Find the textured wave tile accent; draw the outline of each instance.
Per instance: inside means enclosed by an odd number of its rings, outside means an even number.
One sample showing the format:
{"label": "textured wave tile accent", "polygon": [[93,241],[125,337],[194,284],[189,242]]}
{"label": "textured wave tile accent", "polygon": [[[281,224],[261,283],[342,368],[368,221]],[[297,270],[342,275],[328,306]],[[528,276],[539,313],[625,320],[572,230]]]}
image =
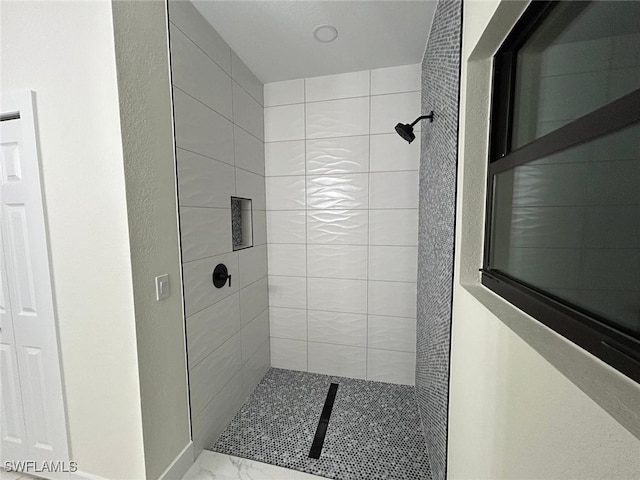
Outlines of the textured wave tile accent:
{"label": "textured wave tile accent", "polygon": [[367,245],[368,212],[364,210],[319,210],[307,212],[307,243],[312,244],[338,244]]}
{"label": "textured wave tile accent", "polygon": [[269,320],[268,309],[265,310],[241,330],[241,356],[243,364],[249,360],[269,337]]}
{"label": "textured wave tile accent", "polygon": [[267,107],[277,106],[291,104],[297,104],[304,103],[304,79],[297,79],[293,80],[264,84],[264,106]]}
{"label": "textured wave tile accent", "polygon": [[377,95],[404,92],[421,91],[421,64],[410,65],[377,69],[371,71],[371,95]]}
{"label": "textured wave tile accent", "polygon": [[232,50],[231,54],[232,58],[232,73],[233,79],[261,105],[264,105],[263,90],[263,85],[238,56]]}
{"label": "textured wave tile accent", "polygon": [[266,189],[268,202],[267,207],[268,210],[300,210],[305,208],[306,201],[305,196],[306,187],[304,176],[290,176],[288,177],[269,177],[265,178]]}
{"label": "textured wave tile accent", "polygon": [[267,276],[267,244],[241,250],[238,252],[239,264],[239,282],[240,288],[243,288],[254,282]]}
{"label": "textured wave tile accent", "polygon": [[368,315],[368,347],[371,348],[409,352],[415,352],[416,346],[416,318],[405,318]]}
{"label": "textured wave tile accent", "polygon": [[370,75],[369,71],[358,71],[348,73],[309,78],[305,79],[306,102],[310,102],[355,97],[368,96],[370,92]]}
{"label": "textured wave tile accent", "polygon": [[199,414],[194,415],[193,426],[194,447],[196,451],[203,448],[207,448],[221,433],[232,419],[239,409],[239,406],[246,397],[243,397],[242,374],[239,370],[221,389]]}
{"label": "textured wave tile accent", "polygon": [[297,309],[277,307],[269,307],[270,329],[270,335],[273,337],[286,338],[306,341],[307,337],[307,310],[303,309]]}
{"label": "textured wave tile accent", "polygon": [[254,136],[242,129],[234,125],[234,135],[235,163],[236,167],[242,168],[263,176],[265,175],[264,150],[264,143]]}
{"label": "textured wave tile accent", "polygon": [[242,325],[246,325],[266,308],[268,307],[268,281],[267,276],[257,281],[240,290],[240,316]]}
{"label": "textured wave tile accent", "polygon": [[307,175],[335,174],[367,172],[369,163],[369,136],[356,136],[354,137],[348,137],[314,140],[307,141],[306,146],[306,154],[307,160],[306,171]]}
{"label": "textured wave tile accent", "polygon": [[190,394],[191,408],[195,415],[199,414],[207,404],[232,377],[235,373],[239,371],[241,366],[241,343],[240,334],[235,334],[214,352],[209,355],[190,372]]}
{"label": "textured wave tile accent", "polygon": [[367,313],[367,281],[363,280],[330,279],[322,278],[307,278],[308,296],[308,308],[314,310],[321,310],[338,312],[359,313]]}
{"label": "textured wave tile accent", "polygon": [[368,277],[370,280],[393,281],[414,282],[417,275],[417,247],[405,246],[369,246],[369,264]]}
{"label": "textured wave tile accent", "polygon": [[174,109],[176,145],[181,148],[207,156],[232,165],[234,165],[233,126],[231,122],[213,110],[184,93],[177,88],[174,88]]}
{"label": "textured wave tile accent", "polygon": [[353,314],[334,312],[314,311],[309,309],[308,314],[308,338],[310,342],[315,342],[366,347],[367,341],[367,317],[363,314]]}
{"label": "textured wave tile accent", "polygon": [[252,208],[258,210],[266,210],[266,191],[264,179],[262,176],[251,172],[240,169],[236,169],[236,196],[246,198],[252,199]]}
{"label": "textured wave tile accent", "polygon": [[301,139],[296,141],[265,143],[265,170],[267,176],[280,176],[301,175],[305,175],[305,142]]}
{"label": "textured wave tile accent", "polygon": [[183,207],[180,210],[180,227],[182,251],[182,261],[186,262],[216,255],[227,253],[231,251],[231,214],[229,209]]}
{"label": "textured wave tile accent", "polygon": [[271,366],[278,368],[286,368],[296,370],[307,371],[307,342],[296,340],[271,337]]}
{"label": "textured wave tile accent", "polygon": [[230,288],[217,289],[212,283],[212,273],[215,267],[219,263],[224,263],[227,267],[231,276],[238,279],[238,258],[236,253],[231,253],[186,263],[183,266],[184,289],[185,305],[185,312],[187,316],[191,315],[238,291],[238,282],[233,282]]}
{"label": "textured wave tile accent", "polygon": [[301,140],[305,138],[305,122],[304,113],[305,109],[303,104],[282,106],[264,108],[264,130],[265,128],[264,138],[266,142]]}
{"label": "textured wave tile accent", "polygon": [[178,148],[177,157],[180,207],[190,206],[205,207],[230,208],[230,196],[235,195],[235,170],[233,166]]}
{"label": "textured wave tile accent", "polygon": [[416,209],[374,210],[369,210],[369,241],[370,245],[396,245],[417,246],[418,218],[418,210]]}
{"label": "textured wave tile accent", "polygon": [[365,379],[367,370],[366,360],[367,354],[367,349],[363,347],[359,347],[309,342],[308,347],[308,368],[309,372],[331,375],[338,375],[352,378]]}
{"label": "textured wave tile accent", "polygon": [[337,137],[361,135],[369,134],[369,97],[358,98],[312,103],[306,104],[306,136],[308,139]]}
{"label": "textured wave tile accent", "polygon": [[405,172],[396,172],[374,173],[370,173],[370,209],[410,209],[418,207],[418,191],[419,175],[417,171],[407,171]]}
{"label": "textured wave tile accent", "polygon": [[262,105],[252,97],[242,88],[234,82],[233,85],[233,118],[235,123],[262,141],[264,138],[264,129],[263,118],[264,114]]}
{"label": "textured wave tile accent", "polygon": [[[431,480],[431,475],[413,387],[271,368],[211,449],[215,451],[334,479],[347,480],[382,479]],[[308,455],[329,386],[333,382],[339,386],[320,459],[310,459]]]}
{"label": "textured wave tile accent", "polygon": [[231,50],[224,40],[198,12],[191,2],[173,1],[168,3],[170,21],[182,31],[187,33],[191,40],[195,43],[228,74],[231,74]]}
{"label": "textured wave tile accent", "polygon": [[394,171],[419,170],[420,162],[420,150],[421,136],[418,135],[412,143],[408,144],[395,133],[389,134],[372,135],[370,149],[371,149],[370,168],[371,172],[380,171]]}
{"label": "textured wave tile accent", "polygon": [[223,343],[241,329],[239,295],[236,293],[205,309],[187,318],[187,337],[189,368],[191,369],[208,355],[214,351]]}
{"label": "textured wave tile accent", "polygon": [[307,207],[315,209],[366,209],[368,205],[368,174],[345,174],[343,175],[327,175],[307,177]]}
{"label": "textured wave tile accent", "polygon": [[255,387],[270,367],[270,343],[268,337],[258,349],[255,354],[246,361],[242,367],[242,384],[243,394],[245,399],[249,396]]}
{"label": "textured wave tile accent", "polygon": [[339,278],[352,279],[367,279],[367,246],[339,245],[307,245],[307,273],[309,277]]}
{"label": "textured wave tile accent", "polygon": [[306,211],[267,211],[267,238],[269,244],[278,243],[295,244],[304,244],[306,241]]}
{"label": "textured wave tile accent", "polygon": [[[232,79],[197,46],[177,28],[171,27],[170,33],[172,54],[172,71],[174,84],[181,89],[227,118],[231,119],[232,111],[232,104],[231,97]],[[209,87],[216,84],[216,88]]]}
{"label": "textured wave tile accent", "polygon": [[387,316],[396,316],[410,318],[416,318],[416,283],[368,281],[368,314]]}
{"label": "textured wave tile accent", "polygon": [[293,308],[306,308],[307,301],[306,290],[306,279],[302,277],[274,276],[269,276],[269,305],[273,306]]}
{"label": "textured wave tile accent", "polygon": [[[404,93],[375,96],[371,96],[371,134],[390,133],[394,133],[394,127],[397,122],[408,123],[413,122],[420,114],[420,109],[421,93],[419,92]],[[420,131],[422,127],[420,122],[414,126],[414,131]],[[407,119],[405,120],[394,120],[396,119]]]}
{"label": "textured wave tile accent", "polygon": [[413,385],[415,381],[415,354],[411,353],[385,350],[380,350],[369,348],[367,351],[367,356],[368,378],[375,381],[400,383],[408,385]]}
{"label": "textured wave tile accent", "polygon": [[306,276],[306,246],[302,244],[272,244],[268,246],[269,275],[298,276]]}

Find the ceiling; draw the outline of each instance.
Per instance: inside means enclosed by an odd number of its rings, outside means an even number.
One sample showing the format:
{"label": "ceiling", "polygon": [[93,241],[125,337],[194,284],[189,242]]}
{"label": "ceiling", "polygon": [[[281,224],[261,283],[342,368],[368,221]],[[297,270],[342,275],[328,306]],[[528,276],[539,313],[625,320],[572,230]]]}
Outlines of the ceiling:
{"label": "ceiling", "polygon": [[[291,1],[271,0],[232,0],[222,1],[193,0],[194,5],[263,83],[402,65],[421,63],[437,0],[388,1],[366,0],[295,0]],[[320,24],[334,25],[339,33],[335,42],[323,44],[313,38],[313,29]]]}

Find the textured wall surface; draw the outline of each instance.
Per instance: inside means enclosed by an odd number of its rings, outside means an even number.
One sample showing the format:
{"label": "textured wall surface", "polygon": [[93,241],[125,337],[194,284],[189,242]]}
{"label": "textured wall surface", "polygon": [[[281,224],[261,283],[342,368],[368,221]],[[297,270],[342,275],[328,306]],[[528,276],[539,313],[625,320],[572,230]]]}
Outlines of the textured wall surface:
{"label": "textured wall surface", "polygon": [[[167,35],[167,18],[166,3],[157,0],[144,2],[113,2],[113,14],[127,202],[138,355],[146,476],[150,479],[158,478],[162,473],[190,442],[189,413],[185,353],[185,341],[180,280],[180,262],[176,200],[176,183],[172,120],[171,92]],[[172,285],[169,297],[157,302],[153,289],[153,278],[160,273],[168,274]]]}
{"label": "textured wall surface", "polygon": [[418,299],[417,314],[416,392],[434,479],[446,479],[447,431],[450,336],[451,327],[455,217],[457,146],[462,3],[458,0],[440,0],[436,11],[423,61],[422,86],[422,112],[435,111],[435,122],[423,126],[422,137],[419,201]]}
{"label": "textured wall surface", "polygon": [[394,383],[412,384],[415,377],[415,343],[418,179],[420,139],[409,145],[394,132],[395,123],[413,121],[420,112],[420,64],[409,65],[265,84],[265,151],[267,198],[270,316],[272,365],[276,367]]}
{"label": "textured wall surface", "polygon": [[[270,366],[263,130],[263,86],[190,2],[172,1],[169,5],[171,55],[178,178],[178,197],[182,254],[192,428],[196,456],[204,446],[212,444]],[[253,247],[233,252],[231,196],[253,199]],[[219,289],[212,284],[212,273],[218,262],[226,265],[232,278],[230,283]]]}
{"label": "textured wall surface", "polygon": [[118,99],[113,21],[110,1],[82,2],[41,2],[3,1],[0,8],[1,76],[2,92],[31,89],[36,92],[38,135],[59,335],[72,459],[89,478],[145,478],[131,259]]}

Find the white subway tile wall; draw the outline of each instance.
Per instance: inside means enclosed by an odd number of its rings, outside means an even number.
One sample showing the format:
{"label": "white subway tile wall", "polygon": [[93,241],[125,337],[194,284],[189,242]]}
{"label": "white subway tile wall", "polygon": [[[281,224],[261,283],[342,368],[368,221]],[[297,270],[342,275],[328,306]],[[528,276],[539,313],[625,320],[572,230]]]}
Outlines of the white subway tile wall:
{"label": "white subway tile wall", "polygon": [[[231,50],[224,41],[189,2],[169,2],[170,33],[174,99],[181,238],[193,432],[196,454],[213,443],[270,366],[269,311],[268,307],[267,248],[264,142],[263,85]],[[253,210],[253,247],[235,252],[232,247],[230,196],[251,197]],[[231,275],[231,285],[218,289],[212,283],[212,271],[218,263],[225,263]]]}
{"label": "white subway tile wall", "polygon": [[418,195],[420,136],[410,145],[394,133],[394,124],[412,122],[420,113],[420,65],[397,67],[281,82],[265,85],[265,156],[271,351],[272,366],[395,383],[413,384],[415,368]]}

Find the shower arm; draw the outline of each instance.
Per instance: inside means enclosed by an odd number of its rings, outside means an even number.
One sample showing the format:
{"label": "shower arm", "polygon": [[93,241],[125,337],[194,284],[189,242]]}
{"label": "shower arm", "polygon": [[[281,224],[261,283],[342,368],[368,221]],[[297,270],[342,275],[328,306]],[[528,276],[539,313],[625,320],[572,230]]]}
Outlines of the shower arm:
{"label": "shower arm", "polygon": [[429,119],[431,123],[432,121],[433,123],[434,113],[432,110],[429,115],[424,115],[419,117],[412,123],[409,125],[412,127],[420,121],[424,119]]}

